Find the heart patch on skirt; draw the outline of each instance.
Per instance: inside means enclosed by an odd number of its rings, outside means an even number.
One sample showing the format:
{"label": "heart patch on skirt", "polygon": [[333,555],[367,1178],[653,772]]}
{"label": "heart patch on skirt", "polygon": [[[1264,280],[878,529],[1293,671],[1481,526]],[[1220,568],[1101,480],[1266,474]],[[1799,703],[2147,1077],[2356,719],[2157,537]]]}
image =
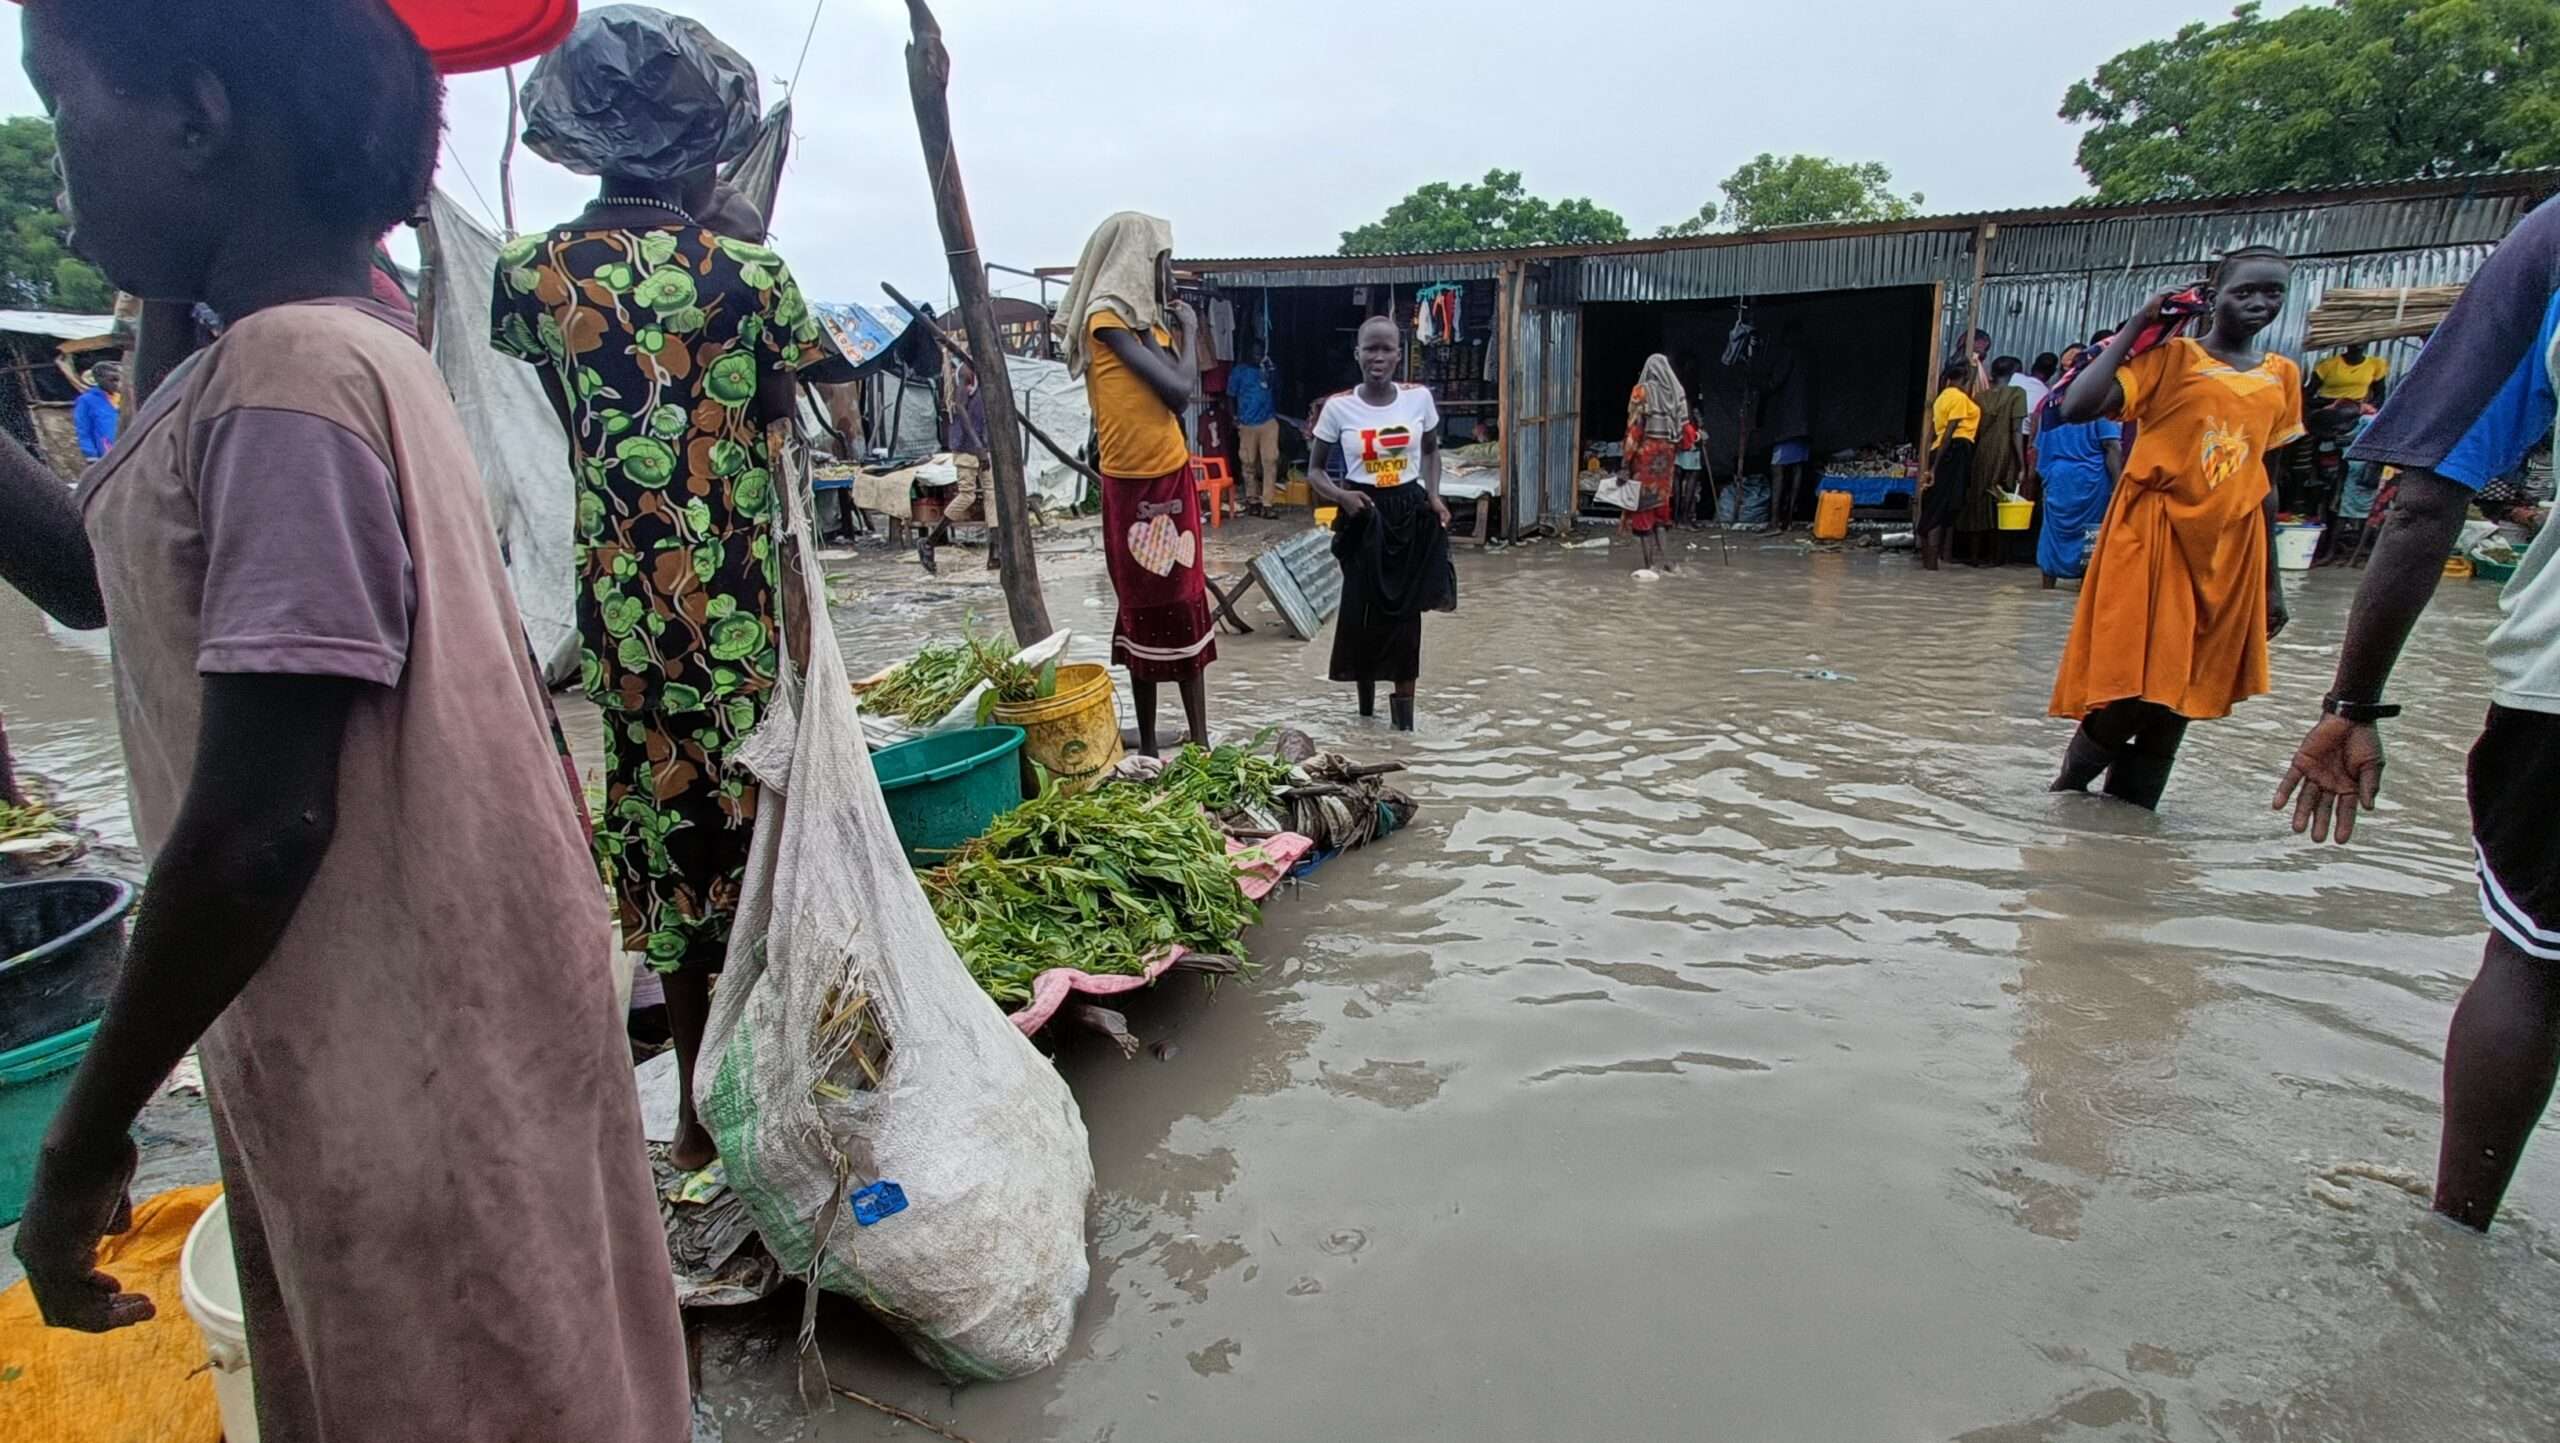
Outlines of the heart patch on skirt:
{"label": "heart patch on skirt", "polygon": [[1177,567],[1193,565],[1198,552],[1197,533],[1180,531],[1170,516],[1158,515],[1146,521],[1132,525],[1128,533],[1130,554],[1144,569],[1157,576],[1169,576]]}

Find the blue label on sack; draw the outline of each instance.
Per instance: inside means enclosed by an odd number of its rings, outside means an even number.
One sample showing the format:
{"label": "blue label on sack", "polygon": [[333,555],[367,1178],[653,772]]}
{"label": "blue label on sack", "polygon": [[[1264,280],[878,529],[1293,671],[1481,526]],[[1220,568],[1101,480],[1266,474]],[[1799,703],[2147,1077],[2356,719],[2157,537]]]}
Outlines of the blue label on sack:
{"label": "blue label on sack", "polygon": [[853,1207],[855,1219],[860,1226],[868,1227],[905,1210],[909,1203],[901,1187],[893,1181],[881,1180],[865,1186],[852,1193],[849,1198]]}

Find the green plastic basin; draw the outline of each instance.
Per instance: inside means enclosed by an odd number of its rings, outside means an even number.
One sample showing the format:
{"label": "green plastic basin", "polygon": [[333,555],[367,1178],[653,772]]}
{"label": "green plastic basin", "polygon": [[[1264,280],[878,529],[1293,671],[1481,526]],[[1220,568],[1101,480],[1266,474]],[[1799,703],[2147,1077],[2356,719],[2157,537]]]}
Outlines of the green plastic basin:
{"label": "green plastic basin", "polygon": [[47,1130],[99,1025],[94,1021],[0,1054],[0,1227],[17,1222],[21,1216]]}
{"label": "green plastic basin", "polygon": [[1027,736],[1023,727],[993,726],[927,736],[876,752],[871,759],[894,827],[911,866],[921,870],[941,865],[950,855],[984,833],[994,820],[1023,801],[1018,755]]}

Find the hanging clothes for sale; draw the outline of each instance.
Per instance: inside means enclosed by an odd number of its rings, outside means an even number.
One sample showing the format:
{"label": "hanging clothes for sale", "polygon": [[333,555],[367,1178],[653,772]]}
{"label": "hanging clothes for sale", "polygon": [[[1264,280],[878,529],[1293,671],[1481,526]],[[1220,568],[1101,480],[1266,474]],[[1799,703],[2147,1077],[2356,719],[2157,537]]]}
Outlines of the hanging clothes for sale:
{"label": "hanging clothes for sale", "polygon": [[1208,306],[1208,319],[1210,334],[1210,356],[1218,362],[1231,362],[1237,359],[1235,340],[1235,307],[1229,299],[1220,296],[1210,299]]}

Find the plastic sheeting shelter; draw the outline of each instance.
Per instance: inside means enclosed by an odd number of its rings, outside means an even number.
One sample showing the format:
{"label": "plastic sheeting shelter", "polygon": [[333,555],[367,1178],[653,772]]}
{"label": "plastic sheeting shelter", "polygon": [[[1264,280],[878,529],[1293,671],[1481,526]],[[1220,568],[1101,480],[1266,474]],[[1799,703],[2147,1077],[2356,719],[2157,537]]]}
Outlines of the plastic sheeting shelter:
{"label": "plastic sheeting shelter", "polygon": [[568,469],[569,442],[533,366],[500,354],[489,345],[489,325],[500,240],[439,189],[432,195],[436,275],[432,305],[434,357],[453,395],[481,472],[491,516],[529,641],[549,683],[563,685],[577,676],[579,653],[575,616],[575,492]]}

